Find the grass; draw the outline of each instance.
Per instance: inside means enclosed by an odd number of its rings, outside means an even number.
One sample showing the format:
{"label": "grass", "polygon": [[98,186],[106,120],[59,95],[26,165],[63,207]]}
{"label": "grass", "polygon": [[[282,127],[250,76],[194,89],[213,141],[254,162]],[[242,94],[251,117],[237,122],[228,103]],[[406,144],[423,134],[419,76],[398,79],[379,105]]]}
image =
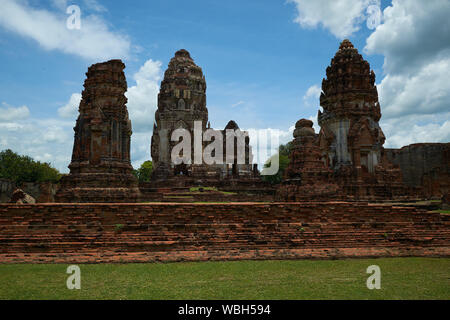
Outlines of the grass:
{"label": "grass", "polygon": [[234,195],[238,193],[232,192],[222,191],[217,189],[216,187],[191,187],[189,191],[192,193],[196,193],[200,192],[200,189],[203,189],[205,191],[212,191],[219,192],[225,195]]}
{"label": "grass", "polygon": [[450,215],[450,210],[437,210],[432,212],[437,212],[441,214]]}
{"label": "grass", "polygon": [[115,230],[116,232],[120,232],[124,227],[124,225],[122,224],[116,224],[115,226]]}
{"label": "grass", "polygon": [[[321,261],[308,260],[288,261],[251,261],[151,264],[81,265],[81,290],[67,290],[66,285],[67,276],[66,271],[67,265],[0,265],[0,299],[450,299],[450,259],[438,258],[394,258],[392,259],[365,259]],[[367,267],[374,264],[381,267],[381,290],[369,290],[366,286],[366,281],[369,275],[366,271]]]}
{"label": "grass", "polygon": [[200,192],[200,189],[203,189],[205,191],[218,191],[216,187],[191,187],[190,190],[190,192]]}

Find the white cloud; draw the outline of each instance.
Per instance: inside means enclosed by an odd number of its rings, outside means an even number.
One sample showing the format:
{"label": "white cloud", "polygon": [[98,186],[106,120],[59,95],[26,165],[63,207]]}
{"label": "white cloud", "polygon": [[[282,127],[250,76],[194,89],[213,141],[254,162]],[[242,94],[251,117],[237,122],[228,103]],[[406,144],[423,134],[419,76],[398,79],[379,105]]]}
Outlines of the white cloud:
{"label": "white cloud", "polygon": [[0,108],[0,122],[13,121],[28,118],[30,114],[29,110],[27,106],[16,107],[12,107],[4,102],[2,104],[3,108]]}
{"label": "white cloud", "polygon": [[335,0],[331,1],[327,0],[287,0],[296,4],[298,14],[295,20],[298,23],[304,28],[316,28],[319,26],[329,30],[335,36],[340,39],[347,37],[359,30],[361,23],[366,19],[366,10],[369,5],[374,3],[379,5],[379,1],[375,0]]}
{"label": "white cloud", "polygon": [[146,132],[151,134],[154,122],[154,114],[157,108],[157,97],[159,90],[159,82],[161,79],[161,61],[154,61],[150,59],[145,63],[133,77],[137,85],[129,87],[126,95],[128,99],[127,105],[134,132]]}
{"label": "white cloud", "polygon": [[421,0],[411,0],[405,1],[397,0],[393,0],[392,5],[387,7],[383,13],[383,22],[367,39],[364,51],[369,54],[383,54],[385,58],[384,68],[387,73],[400,73],[411,74],[415,73],[423,67],[424,63],[442,60],[450,55],[450,25],[447,18],[450,14],[450,1],[434,0],[423,1]]}
{"label": "white cloud", "polygon": [[71,119],[75,119],[77,118],[79,105],[82,97],[80,93],[76,93],[72,94],[67,104],[57,110],[60,117],[65,118]]}
{"label": "white cloud", "polygon": [[450,13],[450,1],[431,0],[424,2],[420,0],[411,0],[405,1],[393,0],[391,5],[384,10],[384,22],[368,37],[364,51],[369,54],[381,54],[385,55],[384,66],[385,75],[378,87],[384,123],[388,126],[387,135],[387,143],[398,146],[402,143],[449,141],[448,130],[448,123],[450,119],[450,83],[447,78],[450,71],[450,25],[447,20]]}
{"label": "white cloud", "polygon": [[434,114],[450,111],[450,81],[447,80],[450,73],[450,57],[446,59],[425,63],[415,74],[401,74],[393,73],[387,74],[378,87],[380,96],[380,101],[384,118],[394,118],[412,114]]}
{"label": "white cloud", "polygon": [[424,142],[450,142],[450,112],[442,114],[422,116],[412,115],[392,119],[382,120],[381,125],[387,139],[385,145],[388,148],[400,148],[410,144]]}
{"label": "white cloud", "polygon": [[316,134],[318,134],[320,131],[320,125],[319,127],[317,116],[309,116],[311,117],[307,118],[313,122],[313,129],[314,129]]}
{"label": "white cloud", "polygon": [[306,99],[314,98],[317,99],[319,98],[322,91],[320,87],[318,85],[314,85],[310,87],[309,87],[306,93],[303,98]]}
{"label": "white cloud", "polygon": [[139,168],[142,163],[148,160],[151,160],[150,149],[151,140],[152,132],[133,132],[131,139],[131,158],[132,164],[135,169]]}
{"label": "white cloud", "polygon": [[[65,53],[77,55],[90,60],[105,60],[113,58],[129,58],[131,45],[127,37],[116,32],[109,30],[107,25],[99,16],[93,15],[82,15],[81,19],[81,29],[77,30],[69,30],[66,26],[66,21],[69,16],[64,13],[57,13],[47,10],[39,9],[29,6],[23,1],[3,0],[0,12],[0,26],[23,37],[32,39],[39,43],[40,46],[46,50],[59,50]],[[63,1],[55,0],[54,4],[60,8],[65,5]]]}
{"label": "white cloud", "polygon": [[320,104],[319,98],[322,91],[320,87],[318,85],[314,85],[310,87],[309,87],[304,96],[303,97],[303,102],[306,107],[312,107],[317,108]]}
{"label": "white cloud", "polygon": [[31,118],[29,119],[16,119],[6,123],[0,123],[0,150],[11,149],[16,152],[23,155],[28,155],[35,159],[35,160],[49,162],[62,172],[68,172],[68,165],[70,161],[73,143],[73,129],[74,123],[71,121],[64,121],[57,119],[40,120],[40,119]]}

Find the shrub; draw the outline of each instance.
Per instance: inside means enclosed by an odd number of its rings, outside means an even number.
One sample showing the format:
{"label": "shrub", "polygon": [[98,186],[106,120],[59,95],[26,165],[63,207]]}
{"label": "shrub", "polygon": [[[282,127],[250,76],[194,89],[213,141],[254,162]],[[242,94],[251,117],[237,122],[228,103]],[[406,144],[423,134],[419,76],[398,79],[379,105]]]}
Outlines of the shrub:
{"label": "shrub", "polygon": [[134,173],[137,178],[139,181],[140,182],[146,182],[150,181],[153,168],[152,163],[152,161],[145,161],[138,170],[134,170]]}
{"label": "shrub", "polygon": [[28,156],[21,156],[9,149],[0,152],[0,178],[8,179],[19,185],[24,182],[58,182],[61,177],[60,172],[48,163],[43,163],[34,160]]}

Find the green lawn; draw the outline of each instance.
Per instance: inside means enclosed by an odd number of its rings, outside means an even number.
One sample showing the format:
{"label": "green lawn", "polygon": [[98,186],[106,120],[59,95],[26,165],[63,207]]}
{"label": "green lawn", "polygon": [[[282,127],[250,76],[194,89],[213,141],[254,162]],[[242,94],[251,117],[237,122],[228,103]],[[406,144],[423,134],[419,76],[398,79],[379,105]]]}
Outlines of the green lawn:
{"label": "green lawn", "polygon": [[[322,261],[305,260],[295,261],[253,261],[155,264],[89,265],[81,265],[81,290],[67,290],[66,285],[66,265],[0,265],[0,299],[450,299],[450,259],[414,258],[397,258],[393,259],[365,259]],[[366,286],[366,267],[374,264],[381,267],[381,290],[368,290]]]}

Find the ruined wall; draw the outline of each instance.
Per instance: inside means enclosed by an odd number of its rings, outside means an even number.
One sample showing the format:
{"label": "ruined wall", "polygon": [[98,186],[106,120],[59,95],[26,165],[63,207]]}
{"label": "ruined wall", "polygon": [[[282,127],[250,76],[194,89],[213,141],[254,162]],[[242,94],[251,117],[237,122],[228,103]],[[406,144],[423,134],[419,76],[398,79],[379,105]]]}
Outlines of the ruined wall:
{"label": "ruined wall", "polygon": [[15,183],[12,182],[12,181],[4,179],[0,179],[0,203],[8,203],[15,188],[16,188]]}
{"label": "ruined wall", "polygon": [[32,196],[37,202],[42,203],[50,203],[55,202],[55,195],[60,185],[47,182],[49,183],[24,183],[20,186],[18,186],[13,182],[9,180],[4,179],[0,179],[0,203],[8,203],[10,200],[13,193],[17,188],[21,188],[24,192]]}
{"label": "ruined wall", "polygon": [[404,183],[410,187],[424,187],[425,194],[432,196],[441,196],[449,192],[450,182],[450,143],[420,143],[406,146],[400,149],[386,149],[386,154],[389,160],[401,168]]}
{"label": "ruined wall", "polygon": [[193,261],[249,259],[342,258],[347,257],[415,256],[450,256],[450,217],[416,209],[358,203],[334,202],[321,203],[303,202],[304,203],[242,204],[118,204],[0,205],[0,263],[47,263]]}

